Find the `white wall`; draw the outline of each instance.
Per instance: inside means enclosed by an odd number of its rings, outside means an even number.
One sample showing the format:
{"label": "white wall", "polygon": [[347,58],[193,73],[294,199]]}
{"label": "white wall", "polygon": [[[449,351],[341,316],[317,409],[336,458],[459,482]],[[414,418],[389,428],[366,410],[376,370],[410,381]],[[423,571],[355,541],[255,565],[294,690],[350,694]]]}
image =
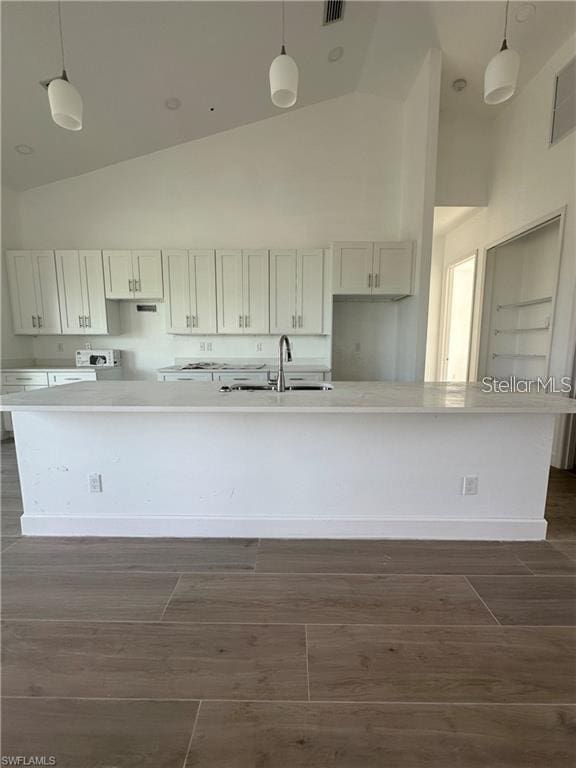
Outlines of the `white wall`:
{"label": "white wall", "polygon": [[441,64],[441,52],[433,48],[428,54],[412,87],[404,106],[401,235],[402,239],[415,240],[417,244],[416,259],[416,288],[414,296],[403,300],[398,304],[398,327],[397,376],[399,380],[423,380],[425,371],[426,341],[435,193]]}
{"label": "white wall", "polygon": [[339,381],[351,380],[362,381],[385,380],[396,380],[397,324],[397,303],[378,301],[338,301],[334,303],[333,322],[333,346],[332,369],[333,379]]}
{"label": "white wall", "polygon": [[444,235],[435,235],[433,239],[430,278],[428,322],[426,351],[425,374],[425,381],[439,381],[439,358],[440,328],[444,269],[444,259],[445,239]]}
{"label": "white wall", "polygon": [[435,202],[436,206],[484,206],[488,203],[492,161],[493,127],[492,123],[481,119],[477,116],[442,112],[440,118],[438,144],[438,159]]}
{"label": "white wall", "polygon": [[[329,245],[334,240],[398,239],[400,224],[400,193],[403,104],[373,95],[355,93],[273,118],[25,192],[20,195],[21,236],[17,245],[23,248],[209,247]],[[165,335],[164,307],[159,303],[157,314],[137,315],[134,307],[126,303],[121,309],[122,335],[98,338],[91,343],[127,350],[127,370],[131,376],[152,377],[154,368],[171,363],[174,357],[198,356],[200,340]],[[43,359],[68,358],[86,340],[82,337],[62,338],[37,338],[33,344],[35,357]],[[257,341],[270,353],[270,337],[244,339],[212,337],[214,356],[254,356]],[[330,357],[330,338],[297,339],[295,352],[308,357]]]}
{"label": "white wall", "polygon": [[[5,261],[2,257],[0,277],[1,289],[1,358],[9,363],[27,360],[33,357],[32,339],[13,335],[13,329]],[[1,214],[1,242],[2,254],[5,250],[17,245],[20,241],[19,216],[16,193],[6,187],[2,187]]]}

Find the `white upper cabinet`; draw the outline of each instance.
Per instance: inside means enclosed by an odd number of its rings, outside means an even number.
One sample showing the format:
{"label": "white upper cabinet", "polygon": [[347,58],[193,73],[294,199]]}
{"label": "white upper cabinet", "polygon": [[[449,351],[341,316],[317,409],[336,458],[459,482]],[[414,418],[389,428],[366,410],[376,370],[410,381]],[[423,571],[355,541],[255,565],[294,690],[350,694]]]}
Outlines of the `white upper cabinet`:
{"label": "white upper cabinet", "polygon": [[163,252],[167,301],[167,332],[178,334],[212,334],[217,332],[215,265],[215,252],[211,250],[168,250]]}
{"label": "white upper cabinet", "polygon": [[107,250],[103,251],[104,261],[106,299],[135,299],[139,300],[160,299],[164,298],[161,251],[156,250]]}
{"label": "white upper cabinet", "polygon": [[374,243],[373,281],[372,288],[373,295],[380,295],[393,297],[411,295],[413,291],[414,269],[413,244],[410,240],[405,242],[378,242]]}
{"label": "white upper cabinet", "polygon": [[414,250],[412,241],[401,242],[357,242],[335,243],[333,247],[333,294],[338,295],[371,295],[397,299],[413,294],[414,288]]}
{"label": "white upper cabinet", "polygon": [[57,273],[60,291],[60,315],[63,334],[81,334],[104,335],[109,333],[108,319],[105,295],[102,252],[93,250],[66,250],[56,252]]}
{"label": "white upper cabinet", "polygon": [[217,250],[216,255],[216,273],[218,316],[218,333],[229,334],[265,334],[270,332],[269,315],[269,252],[265,250]]}
{"label": "white upper cabinet", "polygon": [[8,278],[12,304],[14,334],[29,334],[36,335],[61,333],[58,289],[54,251],[7,251]]}
{"label": "white upper cabinet", "polygon": [[322,249],[301,250],[276,250],[270,252],[270,331],[274,333],[309,334],[321,334],[323,330],[324,302],[324,254]]}

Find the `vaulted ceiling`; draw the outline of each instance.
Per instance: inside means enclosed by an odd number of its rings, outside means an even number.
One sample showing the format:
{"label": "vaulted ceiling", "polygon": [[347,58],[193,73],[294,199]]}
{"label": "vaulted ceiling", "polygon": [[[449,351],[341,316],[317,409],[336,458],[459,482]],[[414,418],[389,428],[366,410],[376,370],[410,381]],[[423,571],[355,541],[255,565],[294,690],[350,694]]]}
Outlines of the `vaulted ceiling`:
{"label": "vaulted ceiling", "polygon": [[[2,117],[3,183],[15,189],[25,189],[82,173],[160,149],[285,113],[270,102],[267,79],[270,62],[280,49],[280,2],[180,2],[64,1],[62,10],[68,74],[84,98],[84,129],[76,134],[57,127],[51,120],[46,95],[38,81],[60,73],[57,6],[52,2],[25,2],[2,3]],[[438,45],[443,49],[445,64],[442,102],[445,109],[476,111],[483,118],[495,113],[481,103],[482,68],[500,44],[503,2],[367,2],[347,0],[343,21],[329,26],[322,25],[323,2],[286,2],[286,34],[288,51],[296,58],[301,72],[297,109],[359,89],[402,101],[427,50]],[[525,82],[574,28],[574,3],[541,2],[529,23],[513,25],[509,38],[522,54],[522,77]],[[470,87],[456,95],[450,85],[455,77],[466,77]],[[337,62],[329,62],[329,51],[341,45],[344,53]],[[164,104],[171,96],[181,100],[180,109],[170,111]],[[34,153],[21,156],[14,147],[25,143]]]}

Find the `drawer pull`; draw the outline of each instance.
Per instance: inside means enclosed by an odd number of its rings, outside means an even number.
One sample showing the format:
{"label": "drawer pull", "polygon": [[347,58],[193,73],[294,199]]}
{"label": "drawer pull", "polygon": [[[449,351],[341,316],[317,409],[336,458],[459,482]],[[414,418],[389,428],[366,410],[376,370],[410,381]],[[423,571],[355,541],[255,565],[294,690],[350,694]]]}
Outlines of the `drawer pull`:
{"label": "drawer pull", "polygon": [[43,321],[42,316],[37,316],[38,328],[42,328],[43,325]]}

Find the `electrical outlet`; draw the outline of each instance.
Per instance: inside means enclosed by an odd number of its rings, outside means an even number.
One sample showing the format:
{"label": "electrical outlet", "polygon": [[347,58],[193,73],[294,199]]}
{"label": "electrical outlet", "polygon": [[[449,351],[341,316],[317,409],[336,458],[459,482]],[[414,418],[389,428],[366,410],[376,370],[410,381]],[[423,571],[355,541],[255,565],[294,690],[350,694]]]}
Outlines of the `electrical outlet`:
{"label": "electrical outlet", "polygon": [[89,487],[90,493],[102,493],[102,477],[100,473],[89,474]]}
{"label": "electrical outlet", "polygon": [[212,342],[208,342],[206,345],[206,350],[211,352],[212,350],[213,352],[213,347]]}
{"label": "electrical outlet", "polygon": [[258,342],[257,344],[256,342],[256,351],[258,352],[262,352],[263,347],[262,343]]}
{"label": "electrical outlet", "polygon": [[92,348],[92,344],[90,342],[86,342],[85,345],[85,349],[87,350],[91,350]]}
{"label": "electrical outlet", "polygon": [[57,351],[59,352],[63,352],[64,350],[64,344],[61,342],[60,341],[57,345]]}
{"label": "electrical outlet", "polygon": [[462,495],[466,496],[478,494],[478,476],[464,476],[462,479]]}
{"label": "electrical outlet", "polygon": [[206,351],[206,346],[205,342],[200,342],[199,347],[200,347],[200,351],[202,352]]}

